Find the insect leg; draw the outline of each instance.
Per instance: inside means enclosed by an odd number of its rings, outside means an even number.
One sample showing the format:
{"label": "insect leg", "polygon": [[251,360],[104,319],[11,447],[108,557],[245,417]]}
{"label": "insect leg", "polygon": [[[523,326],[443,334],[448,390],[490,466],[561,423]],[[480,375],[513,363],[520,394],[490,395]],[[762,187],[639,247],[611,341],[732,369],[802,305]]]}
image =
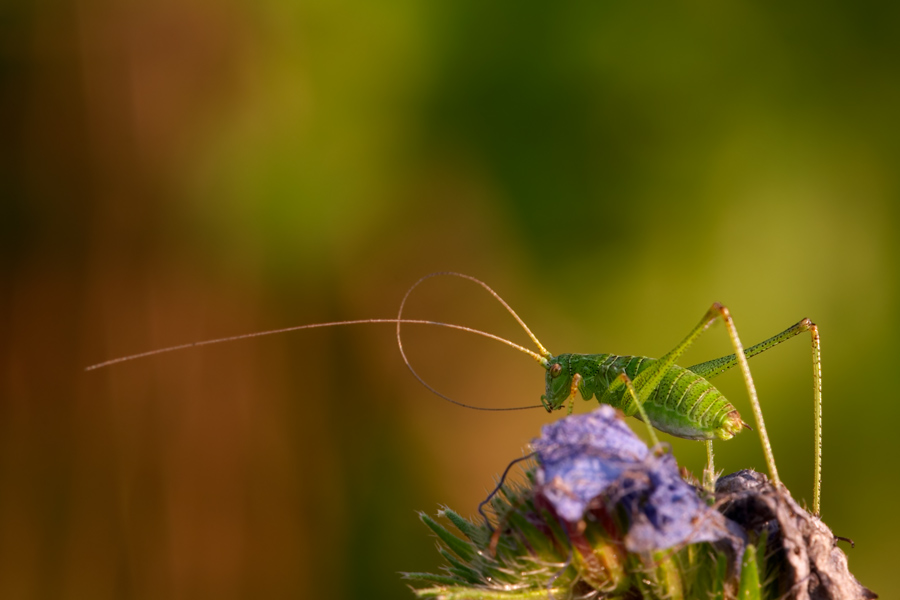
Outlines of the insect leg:
{"label": "insect leg", "polygon": [[716,304],[711,307],[697,326],[673,349],[644,370],[633,381],[634,387],[642,403],[647,400],[659,384],[667,371],[674,365],[677,360],[687,349],[719,315],[717,307],[721,305]]}
{"label": "insect leg", "polygon": [[773,453],[766,429],[756,390],[745,354],[732,318],[727,308],[716,302],[711,310],[716,310],[724,321],[734,348],[736,357],[744,378],[757,426],[771,480],[776,489],[780,487],[781,483],[778,475]]}
{"label": "insect leg", "polygon": [[622,371],[608,388],[597,399],[599,404],[611,404],[610,399],[615,396],[620,388],[624,385],[636,406],[641,419],[646,425],[648,429],[649,436],[654,446],[658,445],[659,441],[652,426],[642,402],[639,398],[632,381],[626,372]]}
{"label": "insect leg", "polygon": [[570,387],[569,395],[567,398],[569,405],[567,412],[567,416],[571,415],[573,412],[575,404],[576,393],[580,388],[583,381],[583,377],[580,373],[576,373],[573,378]]}
{"label": "insect leg", "polygon": [[[780,333],[762,342],[744,350],[744,355],[748,358],[758,355],[789,339],[806,331],[811,331],[815,347],[815,342],[818,335],[816,325],[808,319],[803,320]],[[710,379],[723,373],[736,365],[737,361],[735,354],[725,356],[701,363],[687,368],[705,378]]]}
{"label": "insect leg", "polygon": [[713,444],[712,440],[707,440],[706,443],[707,455],[708,459],[706,468],[704,469],[702,481],[704,489],[714,493],[716,479],[715,474]]}
{"label": "insect leg", "polygon": [[[810,331],[812,344],[814,408],[814,481],[813,514],[820,515],[821,484],[822,417],[820,336],[816,325],[808,319],[804,319],[786,330],[768,339],[745,350],[743,356],[750,358],[771,348],[806,331]],[[726,356],[689,367],[691,371],[709,379],[722,373],[739,363],[735,354]]]}
{"label": "insect leg", "polygon": [[765,426],[755,387],[743,348],[728,309],[719,303],[714,303],[697,326],[672,350],[636,377],[633,383],[641,401],[648,399],[660,382],[666,371],[674,365],[676,360],[703,332],[718,317],[724,321],[734,348],[737,363],[741,368],[756,421],[770,477],[776,487],[781,485]]}

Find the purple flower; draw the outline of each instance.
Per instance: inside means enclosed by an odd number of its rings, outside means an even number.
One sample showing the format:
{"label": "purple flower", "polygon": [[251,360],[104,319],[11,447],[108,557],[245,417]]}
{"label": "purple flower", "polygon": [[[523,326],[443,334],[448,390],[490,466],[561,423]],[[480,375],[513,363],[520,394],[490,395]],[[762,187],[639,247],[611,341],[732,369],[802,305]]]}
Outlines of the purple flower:
{"label": "purple flower", "polygon": [[563,520],[573,523],[580,521],[588,504],[619,479],[625,471],[643,462],[650,452],[646,446],[617,415],[616,411],[609,406],[604,405],[589,414],[570,416],[542,427],[542,436],[532,441],[532,446],[537,453],[540,466],[537,473],[537,483],[542,493]]}
{"label": "purple flower", "polygon": [[737,526],[708,506],[698,495],[696,489],[681,479],[675,459],[670,453],[656,455],[629,429],[613,408],[604,405],[589,414],[571,416],[542,427],[542,437],[531,442],[538,456],[539,466],[537,473],[538,494],[552,506],[559,518],[571,524],[581,521],[592,502],[603,501],[610,510],[617,504],[623,506],[630,519],[624,545],[631,552],[662,550],[675,546],[705,541],[713,542],[727,540],[740,557],[743,546],[743,534]]}

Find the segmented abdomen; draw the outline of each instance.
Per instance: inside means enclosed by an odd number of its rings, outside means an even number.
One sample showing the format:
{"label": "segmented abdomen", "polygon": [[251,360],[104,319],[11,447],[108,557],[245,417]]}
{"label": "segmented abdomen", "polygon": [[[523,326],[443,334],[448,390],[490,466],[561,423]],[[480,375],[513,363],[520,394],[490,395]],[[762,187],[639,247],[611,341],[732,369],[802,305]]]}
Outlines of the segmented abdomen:
{"label": "segmented abdomen", "polygon": [[[681,366],[674,365],[666,371],[659,384],[649,397],[644,406],[652,425],[658,429],[682,438],[701,440],[732,437],[740,428],[740,417],[733,405],[706,379]],[[640,373],[654,363],[656,359],[643,357],[606,355],[595,355],[597,360],[597,377],[592,383],[597,386],[590,390],[599,398],[610,384],[622,370],[634,381]],[[610,403],[621,408],[628,414],[640,418],[637,408],[624,386]],[[585,378],[586,387],[591,383]]]}

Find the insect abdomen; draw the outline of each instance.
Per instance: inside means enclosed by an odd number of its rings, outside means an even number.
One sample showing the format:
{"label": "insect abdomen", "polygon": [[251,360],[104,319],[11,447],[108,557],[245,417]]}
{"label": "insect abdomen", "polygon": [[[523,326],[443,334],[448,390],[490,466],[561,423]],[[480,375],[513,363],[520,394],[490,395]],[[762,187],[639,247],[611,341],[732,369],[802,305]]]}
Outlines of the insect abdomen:
{"label": "insect abdomen", "polygon": [[[744,426],[737,410],[708,380],[686,368],[674,365],[665,372],[661,381],[645,402],[644,407],[652,425],[656,428],[681,438],[698,440],[719,439],[729,439]],[[656,359],[641,357],[598,356],[596,384],[602,382],[601,387],[608,387],[623,369],[633,382],[640,373],[654,363]],[[623,388],[609,403],[624,410],[628,415],[640,418],[635,404],[628,395],[628,390]],[[597,398],[603,395],[601,390]]]}
{"label": "insect abdomen", "polygon": [[729,439],[742,428],[743,424],[737,411],[719,390],[703,377],[685,368],[675,365],[666,372],[662,380],[645,404],[645,408],[654,426],[679,437],[690,439]]}

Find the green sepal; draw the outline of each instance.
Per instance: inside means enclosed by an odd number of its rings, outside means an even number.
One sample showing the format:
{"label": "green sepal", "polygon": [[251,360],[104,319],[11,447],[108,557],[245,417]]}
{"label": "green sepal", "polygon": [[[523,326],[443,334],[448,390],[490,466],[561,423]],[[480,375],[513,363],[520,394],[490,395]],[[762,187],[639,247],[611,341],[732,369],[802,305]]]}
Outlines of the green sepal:
{"label": "green sepal", "polygon": [[461,584],[458,578],[449,576],[417,572],[405,572],[400,575],[404,579],[424,582],[441,585],[455,586]]}
{"label": "green sepal", "polygon": [[[769,534],[768,530],[764,529],[760,534],[756,546],[756,559],[758,575],[760,579],[763,588],[771,586],[773,580],[768,578],[773,574],[769,574],[769,563],[767,559],[772,557],[767,555],[767,546]],[[764,598],[766,593],[762,592]],[[774,593],[776,590],[769,590]]]}
{"label": "green sepal", "polygon": [[549,528],[553,535],[553,537],[561,542],[565,545],[567,550],[570,544],[568,534],[563,529],[558,519],[549,511],[545,509],[541,509],[541,517],[543,521]]}
{"label": "green sepal", "polygon": [[430,588],[414,590],[420,598],[438,598],[444,600],[545,600],[550,597],[555,598],[564,597],[566,591],[558,588],[549,589],[545,588],[513,591],[500,591],[484,589],[474,589],[460,586],[449,588]]}
{"label": "green sepal", "polygon": [[742,562],[742,570],[737,598],[740,600],[760,600],[760,583],[758,567],[756,547],[753,545],[747,545]]}
{"label": "green sepal", "polygon": [[438,516],[446,517],[452,524],[472,542],[478,545],[484,545],[489,541],[489,537],[485,534],[484,530],[478,527],[462,517],[449,508],[445,508],[439,512]]}
{"label": "green sepal", "polygon": [[450,564],[449,571],[461,579],[473,584],[483,583],[483,578],[479,573],[467,565],[463,563],[444,548],[440,548],[439,552],[445,559]]}
{"label": "green sepal", "polygon": [[639,575],[633,579],[645,599],[667,599],[684,600],[684,584],[681,577],[681,572],[677,560],[677,555],[667,551],[657,551],[649,553],[630,554],[631,572]]}
{"label": "green sepal", "polygon": [[476,556],[476,552],[470,544],[454,535],[426,514],[420,512],[420,518],[439,538],[444,544],[458,556],[465,561],[471,561]]}
{"label": "green sepal", "polygon": [[725,594],[725,588],[726,576],[728,568],[728,561],[727,556],[723,553],[716,553],[716,578],[714,582],[717,586],[715,600],[724,600]]}
{"label": "green sepal", "polygon": [[514,510],[508,513],[505,517],[518,531],[525,538],[534,554],[538,556],[544,557],[556,555],[556,548],[552,540],[542,531],[536,527],[522,514],[518,511]]}

